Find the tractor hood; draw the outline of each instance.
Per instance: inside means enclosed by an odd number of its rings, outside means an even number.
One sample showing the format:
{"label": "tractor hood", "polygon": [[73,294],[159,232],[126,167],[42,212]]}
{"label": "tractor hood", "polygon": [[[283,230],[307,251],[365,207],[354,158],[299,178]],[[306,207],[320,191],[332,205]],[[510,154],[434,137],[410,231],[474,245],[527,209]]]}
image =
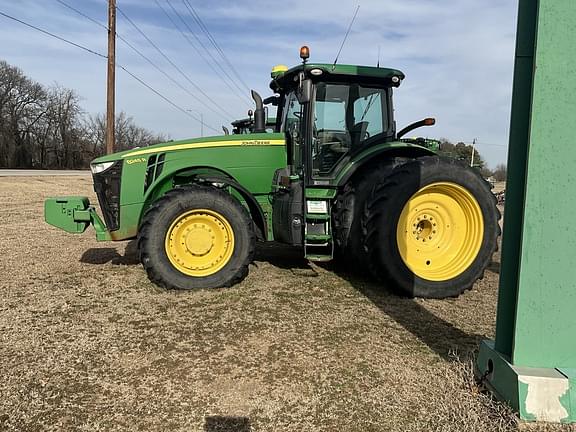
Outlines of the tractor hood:
{"label": "tractor hood", "polygon": [[93,160],[91,163],[93,165],[127,159],[131,160],[135,158],[146,158],[155,153],[174,152],[186,150],[225,147],[252,146],[284,145],[284,134],[261,133],[259,134],[226,135],[191,139],[161,143],[150,146],[131,149],[103,156]]}

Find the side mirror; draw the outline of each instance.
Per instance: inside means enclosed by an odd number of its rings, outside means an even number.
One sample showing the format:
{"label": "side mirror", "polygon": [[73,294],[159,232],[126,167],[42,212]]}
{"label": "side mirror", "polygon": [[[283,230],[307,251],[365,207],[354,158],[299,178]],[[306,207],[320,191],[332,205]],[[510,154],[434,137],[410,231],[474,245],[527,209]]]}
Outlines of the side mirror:
{"label": "side mirror", "polygon": [[296,94],[298,101],[302,104],[309,103],[311,99],[312,95],[312,80],[308,79],[301,80]]}
{"label": "side mirror", "polygon": [[265,105],[269,105],[270,104],[273,106],[278,106],[280,98],[279,96],[275,95],[273,95],[263,100],[263,104]]}
{"label": "side mirror", "polygon": [[435,125],[436,121],[434,118],[427,118],[409,125],[397,133],[397,139],[399,139],[406,134],[411,131],[420,127],[427,126],[431,126]]}

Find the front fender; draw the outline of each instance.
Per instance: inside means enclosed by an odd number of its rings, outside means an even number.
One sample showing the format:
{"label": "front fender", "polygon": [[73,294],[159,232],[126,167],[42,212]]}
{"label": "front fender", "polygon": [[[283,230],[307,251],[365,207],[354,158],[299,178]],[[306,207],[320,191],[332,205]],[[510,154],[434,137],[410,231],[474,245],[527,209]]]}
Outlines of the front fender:
{"label": "front fender", "polygon": [[261,206],[253,195],[245,188],[233,179],[220,177],[204,177],[200,176],[195,179],[195,182],[211,184],[221,184],[232,188],[244,199],[249,209],[252,218],[259,232],[257,233],[259,240],[266,240],[268,229],[267,220]]}
{"label": "front fender", "polygon": [[257,229],[257,237],[261,240],[267,239],[268,227],[267,219],[261,206],[251,192],[229,175],[224,172],[212,167],[195,167],[175,172],[170,177],[166,177],[147,193],[140,220],[150,205],[167,192],[178,185],[193,183],[208,184],[216,184],[232,188],[245,202]]}
{"label": "front fender", "polygon": [[226,179],[235,180],[227,174],[225,172],[212,167],[196,166],[198,167],[189,167],[172,172],[158,179],[145,193],[143,201],[144,202],[142,216],[151,204],[177,185],[191,183],[195,178],[202,177],[216,177]]}

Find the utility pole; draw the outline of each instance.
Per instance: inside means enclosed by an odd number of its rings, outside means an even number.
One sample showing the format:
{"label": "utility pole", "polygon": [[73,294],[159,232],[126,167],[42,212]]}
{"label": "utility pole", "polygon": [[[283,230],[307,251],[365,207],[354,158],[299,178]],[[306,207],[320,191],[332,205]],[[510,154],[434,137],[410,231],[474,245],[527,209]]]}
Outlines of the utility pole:
{"label": "utility pole", "polygon": [[471,162],[470,166],[473,167],[474,163],[475,146],[476,142],[477,139],[475,138],[473,139],[472,148]]}
{"label": "utility pole", "polygon": [[109,11],[108,40],[108,62],[107,85],[107,120],[106,143],[106,153],[110,154],[114,152],[115,144],[115,65],[116,35],[116,0],[109,0]]}
{"label": "utility pole", "polygon": [[201,111],[190,109],[189,109],[185,111],[197,113],[200,115],[201,131],[201,137],[205,136],[204,135],[204,125],[203,114]]}

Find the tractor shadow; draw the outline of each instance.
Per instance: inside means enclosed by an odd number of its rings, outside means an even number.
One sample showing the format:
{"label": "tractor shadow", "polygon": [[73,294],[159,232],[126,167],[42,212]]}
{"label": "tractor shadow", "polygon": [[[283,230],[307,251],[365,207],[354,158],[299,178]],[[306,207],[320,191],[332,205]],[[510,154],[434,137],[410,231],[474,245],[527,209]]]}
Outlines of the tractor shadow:
{"label": "tractor shadow", "polygon": [[316,277],[317,273],[307,260],[303,256],[302,248],[297,246],[293,247],[278,243],[272,242],[258,242],[256,248],[254,259],[254,265],[258,266],[258,262],[266,262],[276,267],[283,269],[291,270],[295,273],[305,275],[307,272]]}
{"label": "tractor shadow", "polygon": [[137,265],[140,263],[138,253],[137,242],[136,240],[132,240],[127,243],[123,256],[120,254],[116,248],[93,248],[86,250],[80,258],[80,262],[88,264],[101,265],[109,263],[116,265]]}
{"label": "tractor shadow", "polygon": [[206,416],[205,419],[204,432],[251,432],[252,428],[248,417],[221,416]]}
{"label": "tractor shadow", "polygon": [[[339,269],[333,264],[322,265],[326,270],[331,271],[350,283],[355,289],[367,298],[384,313],[417,338],[443,359],[450,362],[461,361],[470,357],[477,350],[481,340],[486,338],[484,334],[469,333],[436,315],[419,303],[423,300],[400,297],[392,293],[388,288],[365,276],[356,274],[349,269]],[[449,303],[454,309],[458,307],[455,299],[447,299],[443,300],[433,300]]]}
{"label": "tractor shadow", "polygon": [[496,274],[500,274],[500,263],[496,261],[492,260],[486,269],[488,271],[490,271]]}

